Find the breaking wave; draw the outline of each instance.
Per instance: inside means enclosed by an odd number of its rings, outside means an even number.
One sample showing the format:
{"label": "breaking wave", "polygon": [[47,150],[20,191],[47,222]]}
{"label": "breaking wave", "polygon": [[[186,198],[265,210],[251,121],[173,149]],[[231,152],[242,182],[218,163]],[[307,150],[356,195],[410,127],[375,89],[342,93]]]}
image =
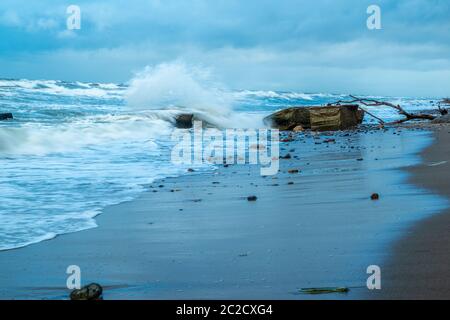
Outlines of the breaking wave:
{"label": "breaking wave", "polygon": [[[126,143],[139,141],[143,142],[159,137],[170,134],[172,128],[169,122],[162,120],[160,115],[150,115],[111,115],[88,117],[59,125],[47,126],[38,125],[34,124],[17,127],[0,127],[0,154],[16,154],[43,155],[54,153],[69,152],[74,152],[84,147],[93,147],[114,143]],[[171,117],[167,114],[167,118]]]}
{"label": "breaking wave", "polygon": [[153,67],[148,66],[131,80],[125,94],[125,98],[129,107],[135,110],[174,110],[179,113],[186,112],[195,114],[204,120],[218,127],[224,128],[243,127],[262,127],[262,118],[256,119],[244,114],[239,114],[234,111],[237,101],[235,94],[213,79],[210,70],[196,66],[189,66],[181,62],[161,64]]}
{"label": "breaking wave", "polygon": [[102,84],[98,83],[68,82],[53,80],[29,80],[25,79],[17,80],[10,80],[4,79],[0,81],[0,92],[14,89],[20,91],[43,94],[72,96],[73,97],[80,96],[98,98],[109,98],[107,97],[116,98],[121,97],[125,86],[111,83]]}

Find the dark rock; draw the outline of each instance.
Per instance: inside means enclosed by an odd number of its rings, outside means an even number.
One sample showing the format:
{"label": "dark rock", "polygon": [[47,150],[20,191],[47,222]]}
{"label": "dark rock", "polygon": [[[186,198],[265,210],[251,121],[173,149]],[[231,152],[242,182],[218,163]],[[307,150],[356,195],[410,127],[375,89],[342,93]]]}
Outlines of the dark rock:
{"label": "dark rock", "polygon": [[324,131],[345,130],[356,126],[362,123],[364,116],[364,112],[356,105],[336,105],[323,107],[318,106],[304,107],[294,107],[282,110],[271,115],[265,118],[264,121],[267,125],[280,130],[292,130],[300,125],[304,129],[308,129],[320,131]]}
{"label": "dark rock", "polygon": [[94,283],[93,283],[78,289],[73,290],[70,294],[70,299],[73,300],[98,300],[102,299],[103,288],[98,284]]}
{"label": "dark rock", "polygon": [[13,117],[12,113],[0,113],[0,121],[5,120],[9,120],[13,119]]}
{"label": "dark rock", "polygon": [[194,122],[195,121],[201,121],[202,123],[202,127],[206,128],[207,127],[216,127],[204,119],[202,119],[199,115],[191,114],[180,114],[175,117],[175,126],[180,129],[188,129],[193,128]]}
{"label": "dark rock", "polygon": [[175,125],[177,128],[184,129],[189,129],[193,127],[193,123],[194,115],[192,114],[181,114],[175,117]]}
{"label": "dark rock", "polygon": [[371,195],[371,200],[379,200],[380,197],[378,193],[375,193]]}
{"label": "dark rock", "polygon": [[247,197],[247,199],[250,203],[251,202],[257,201],[257,197],[255,196],[251,196]]}
{"label": "dark rock", "polygon": [[195,172],[195,170],[191,168],[190,168],[186,171],[191,172]]}
{"label": "dark rock", "polygon": [[287,172],[291,174],[295,174],[299,173],[299,170],[298,169],[292,169]]}

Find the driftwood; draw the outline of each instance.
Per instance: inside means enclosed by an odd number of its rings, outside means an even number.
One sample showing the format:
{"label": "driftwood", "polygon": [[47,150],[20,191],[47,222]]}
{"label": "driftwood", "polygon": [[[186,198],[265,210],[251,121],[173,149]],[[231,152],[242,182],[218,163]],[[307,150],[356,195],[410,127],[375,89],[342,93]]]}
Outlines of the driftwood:
{"label": "driftwood", "polygon": [[[353,100],[349,101],[345,101],[341,100],[332,104],[340,105],[342,103],[346,104],[357,103],[369,107],[386,106],[395,109],[399,114],[404,116],[404,118],[393,122],[387,123],[380,118],[376,116],[360,106],[360,108],[366,112],[366,113],[379,121],[381,125],[390,124],[399,124],[407,121],[414,120],[432,120],[436,119],[436,116],[429,114],[414,113],[410,113],[403,109],[400,105],[396,105],[392,103],[377,100],[373,99],[359,98],[355,96],[351,95],[350,96]],[[441,115],[444,115],[448,113],[446,109],[442,109],[439,104],[438,109]]]}

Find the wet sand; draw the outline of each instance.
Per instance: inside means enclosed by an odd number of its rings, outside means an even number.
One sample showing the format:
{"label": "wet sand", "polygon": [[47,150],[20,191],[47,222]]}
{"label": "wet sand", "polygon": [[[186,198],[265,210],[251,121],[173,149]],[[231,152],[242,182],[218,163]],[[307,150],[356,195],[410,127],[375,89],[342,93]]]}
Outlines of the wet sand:
{"label": "wet sand", "polygon": [[[408,229],[407,234],[403,239],[395,244],[392,257],[383,268],[383,287],[381,291],[368,296],[370,298],[395,299],[450,299],[450,210],[447,209],[419,223]],[[411,182],[432,192],[450,198],[450,125],[432,126],[435,138],[435,142],[421,154],[423,159],[421,164],[409,169],[412,174],[410,178]]]}
{"label": "wet sand", "polygon": [[[402,168],[419,164],[418,152],[432,141],[431,133],[421,130],[391,129],[387,131],[356,131],[331,135],[309,136],[300,135],[293,141],[282,144],[281,155],[291,154],[291,159],[281,160],[280,173],[273,177],[262,177],[258,166],[243,165],[219,166],[214,172],[204,173],[195,172],[184,176],[156,182],[136,200],[107,208],[97,219],[98,228],[61,236],[54,239],[16,250],[0,252],[0,299],[64,299],[68,296],[66,267],[77,264],[81,269],[82,283],[97,282],[105,286],[104,299],[359,299],[368,297],[366,267],[372,265],[387,266],[392,257],[392,244],[397,242],[419,221],[431,216],[446,206],[445,199],[408,183],[408,176]],[[346,286],[351,288],[350,293],[315,296],[298,294],[298,289],[304,287],[327,287]],[[373,191],[381,194],[380,201],[370,201]],[[251,194],[259,197],[254,203],[246,200]],[[287,173],[291,169],[300,169],[298,174]],[[436,250],[442,255],[442,247],[436,244]],[[425,260],[421,268],[429,270]],[[436,166],[437,172],[448,167]],[[324,142],[331,137],[335,142]],[[439,273],[434,278],[439,281]]]}

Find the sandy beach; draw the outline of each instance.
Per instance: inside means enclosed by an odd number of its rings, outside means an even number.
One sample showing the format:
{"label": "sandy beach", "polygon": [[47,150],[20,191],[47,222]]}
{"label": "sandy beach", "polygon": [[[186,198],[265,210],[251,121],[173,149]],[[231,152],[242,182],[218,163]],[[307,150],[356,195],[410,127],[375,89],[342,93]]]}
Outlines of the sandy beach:
{"label": "sandy beach", "polygon": [[[152,315],[157,311],[181,317],[266,316],[303,315],[303,305],[340,314],[340,307],[361,301],[408,300],[450,299],[450,0],[344,1],[275,1],[114,1],[96,0],[67,3],[60,1],[6,1],[0,1],[0,168],[0,301],[19,300],[58,301],[141,300]],[[322,308],[316,303],[339,306]]]}
{"label": "sandy beach", "polygon": [[[98,282],[105,287],[104,299],[356,299],[387,298],[449,298],[448,267],[448,214],[439,212],[446,208],[447,183],[445,179],[448,163],[439,164],[448,152],[448,129],[438,131],[433,146],[425,150],[423,164],[419,153],[434,141],[431,130],[395,128],[386,130],[358,130],[325,134],[298,134],[294,140],[281,145],[281,155],[291,154],[291,158],[281,160],[279,175],[262,177],[258,166],[248,165],[219,166],[212,172],[196,172],[155,182],[137,199],[107,208],[96,219],[98,228],[65,235],[23,248],[0,252],[0,299],[67,299],[69,291],[66,287],[67,267],[74,264],[81,268],[82,283]],[[382,268],[383,289],[376,294],[366,288],[366,267],[377,264]],[[345,286],[351,288],[348,294],[311,295],[299,294],[299,288]],[[380,194],[380,201],[369,200],[373,191]],[[247,196],[257,196],[257,202],[248,202]],[[292,169],[298,169],[299,173],[288,173]]]}
{"label": "sandy beach", "polygon": [[[395,243],[392,256],[384,268],[385,272],[383,276],[384,282],[383,290],[368,296],[385,299],[431,299],[446,300],[450,298],[450,277],[449,270],[450,258],[449,254],[450,250],[450,210],[445,210],[424,220],[408,229],[405,237]],[[450,169],[449,157],[450,151],[450,127],[446,125],[430,127],[434,133],[435,141],[431,146],[422,152],[422,163],[409,169],[411,182],[432,192],[444,196],[448,199],[450,195],[449,175]]]}

